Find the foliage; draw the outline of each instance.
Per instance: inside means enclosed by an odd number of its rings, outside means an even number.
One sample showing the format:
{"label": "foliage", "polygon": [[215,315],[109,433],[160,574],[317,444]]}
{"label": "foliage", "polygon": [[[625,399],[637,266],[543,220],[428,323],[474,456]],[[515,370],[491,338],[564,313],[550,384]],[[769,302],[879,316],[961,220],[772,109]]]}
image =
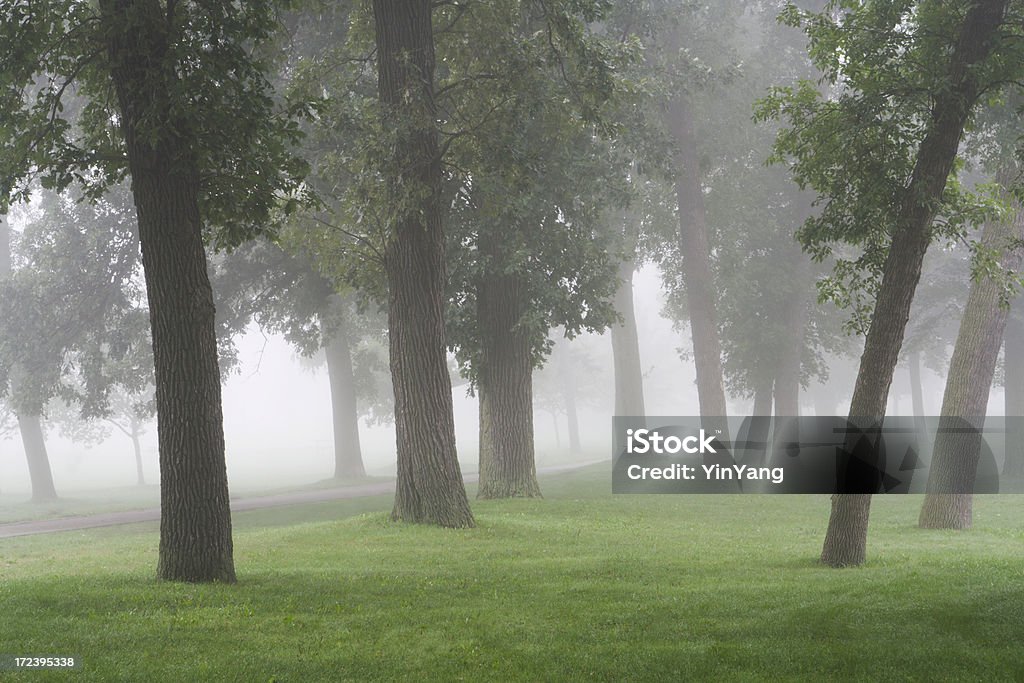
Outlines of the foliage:
{"label": "foliage", "polygon": [[26,226],[14,242],[15,269],[11,278],[0,286],[0,320],[0,388],[16,410],[39,415],[54,396],[76,405],[83,418],[104,416],[110,392],[116,385],[131,394],[140,393],[152,380],[152,360],[134,220],[124,187],[93,203],[83,203],[68,194],[43,193],[38,205],[28,212]]}
{"label": "foliage", "polygon": [[[816,259],[837,256],[834,274],[819,284],[819,297],[852,309],[851,329],[865,330],[896,217],[916,162],[916,151],[928,130],[934,95],[947,88],[946,57],[968,3],[914,2],[907,0],[879,0],[867,3],[832,1],[822,13],[803,11],[789,3],[780,20],[807,32],[810,58],[823,75],[822,85],[807,80],[774,89],[759,105],[758,118],[786,121],[777,138],[772,161],[786,163],[798,185],[816,191],[822,211],[807,220],[797,235]],[[962,159],[947,183],[933,228],[934,235],[956,240],[968,228],[999,212],[999,204],[991,195],[967,189],[955,175],[963,166]],[[1017,79],[1021,61],[1019,39],[1012,27],[1021,25],[1018,18],[1008,18],[997,56],[976,67],[982,95],[995,97],[1002,86]],[[836,251],[836,244],[851,245],[853,250]]]}
{"label": "foliage", "polygon": [[360,410],[377,422],[389,421],[393,415],[390,376],[387,369],[386,322],[382,313],[373,302],[358,300],[353,292],[338,295],[336,285],[316,271],[314,257],[306,253],[289,253],[279,244],[257,238],[215,261],[212,278],[220,316],[227,328],[240,329],[254,321],[263,331],[280,334],[304,357],[314,357],[337,335],[346,335],[352,350],[353,372]]}
{"label": "foliage", "polygon": [[[245,3],[179,1],[159,10],[167,17],[155,52],[161,56],[151,77],[162,79],[167,87],[166,101],[148,101],[149,110],[137,112],[139,138],[157,138],[160,121],[174,120],[179,134],[187,134],[201,177],[201,208],[212,244],[229,247],[269,229],[278,209],[293,210],[299,201],[309,198],[301,182],[307,166],[290,149],[302,138],[297,119],[310,113],[306,103],[276,100],[265,74],[270,67],[265,47],[275,34],[280,1],[259,0]],[[105,40],[110,27],[104,24],[98,3],[81,0],[0,0],[0,99],[0,211],[5,209],[9,198],[28,199],[36,177],[45,187],[60,190],[77,181],[89,199],[96,199],[126,176],[127,167]],[[150,0],[122,7],[123,19],[129,22],[160,3]]]}

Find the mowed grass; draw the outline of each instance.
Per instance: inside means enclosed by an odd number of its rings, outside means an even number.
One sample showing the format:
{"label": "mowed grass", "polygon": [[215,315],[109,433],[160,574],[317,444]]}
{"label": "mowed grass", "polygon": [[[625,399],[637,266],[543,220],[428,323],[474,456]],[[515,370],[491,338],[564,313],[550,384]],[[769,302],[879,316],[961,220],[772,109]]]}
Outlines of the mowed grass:
{"label": "mowed grass", "polygon": [[154,582],[157,539],[152,525],[0,540],[0,654],[79,655],[85,664],[80,672],[7,672],[10,680],[241,681],[426,681],[823,680],[1024,680],[1024,530],[1024,499],[1013,495],[978,498],[975,529],[965,534],[915,529],[919,496],[877,497],[873,511],[868,565],[858,569],[830,570],[815,563],[829,509],[827,496],[611,496],[606,466],[544,479],[545,501],[476,501],[477,529],[457,531],[390,523],[388,497],[295,507],[283,522],[271,510],[235,515],[238,585],[185,585]]}

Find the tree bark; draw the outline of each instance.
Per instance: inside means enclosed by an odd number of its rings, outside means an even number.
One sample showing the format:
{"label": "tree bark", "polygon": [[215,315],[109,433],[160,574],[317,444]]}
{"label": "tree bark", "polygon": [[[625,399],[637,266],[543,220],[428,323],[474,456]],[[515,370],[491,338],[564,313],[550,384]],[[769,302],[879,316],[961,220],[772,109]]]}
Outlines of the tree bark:
{"label": "tree bark", "polygon": [[[707,231],[701,174],[692,114],[685,96],[679,94],[669,102],[666,117],[677,148],[674,157],[676,190],[679,220],[679,242],[692,338],[700,414],[704,417],[726,417],[727,413],[712,271]],[[725,422],[715,427],[722,429],[723,438],[728,439]]]}
{"label": "tree bark", "polygon": [[634,304],[633,277],[636,266],[633,261],[622,261],[619,266],[619,276],[620,284],[616,292],[614,300],[615,311],[623,318],[622,324],[616,324],[611,326],[611,337],[613,353],[615,385],[615,416],[645,416],[643,388],[643,377]]}
{"label": "tree bark", "polygon": [[1022,299],[1018,299],[1009,319],[1004,334],[1004,390],[1006,430],[1006,438],[1005,459],[1002,473],[1004,477],[1018,478],[1024,476],[1024,322],[1020,321]]}
{"label": "tree bark", "polygon": [[501,274],[500,265],[492,259],[500,256],[490,249],[491,265],[479,284],[477,303],[477,320],[481,343],[481,357],[478,371],[480,468],[478,498],[541,497],[536,474],[533,421],[531,344],[528,333],[517,326],[529,307],[524,283],[520,276]]}
{"label": "tree bark", "polygon": [[17,414],[17,418],[28,465],[32,489],[32,502],[45,502],[57,499],[56,493],[42,429],[40,415],[28,415]]}
{"label": "tree bark", "polygon": [[[964,529],[971,527],[973,492],[982,441],[981,431],[986,416],[989,393],[1010,309],[1001,301],[1003,283],[984,277],[972,283],[952,356],[941,409],[939,429],[935,442],[924,502],[919,517],[919,527]],[[991,222],[986,225],[982,239],[982,246],[1002,251],[1001,267],[1007,271],[1016,271],[1021,263],[1022,253],[1019,245],[1024,236],[1024,212],[1019,208],[1013,220]],[[974,429],[951,431],[954,427],[966,420]]]}
{"label": "tree bark", "polygon": [[[927,132],[919,148],[912,176],[899,204],[893,237],[883,268],[883,275],[859,368],[850,410],[850,421],[857,424],[879,424],[884,417],[887,398],[924,257],[931,238],[931,225],[953,164],[964,127],[979,94],[977,71],[971,67],[982,61],[991,50],[991,41],[1005,14],[1006,0],[985,0],[971,6],[966,15],[949,62],[950,87],[936,94]],[[865,559],[871,494],[837,494],[832,497],[832,509],[821,556],[823,564],[836,567],[862,564]]]}
{"label": "tree bark", "polygon": [[131,176],[150,313],[154,358],[161,486],[161,513],[158,579],[192,582],[235,581],[213,298],[207,272],[199,205],[199,172],[191,141],[169,105],[176,78],[169,50],[171,22],[161,4],[153,0],[101,0],[100,7],[105,24],[108,54]]}
{"label": "tree bark", "polygon": [[388,206],[394,209],[392,236],[384,256],[389,288],[389,311],[390,359],[394,388],[398,471],[393,519],[429,523],[450,527],[469,527],[474,525],[456,453],[451,387],[446,358],[444,314],[446,272],[441,197],[442,172],[437,126],[437,110],[433,92],[434,54],[430,0],[372,0],[378,61],[378,89],[385,129],[396,133],[388,154],[385,186]]}
{"label": "tree bark", "polygon": [[324,347],[327,364],[331,395],[335,466],[334,478],[347,481],[363,479],[366,475],[361,453],[358,419],[358,410],[350,341],[344,329],[338,329]]}

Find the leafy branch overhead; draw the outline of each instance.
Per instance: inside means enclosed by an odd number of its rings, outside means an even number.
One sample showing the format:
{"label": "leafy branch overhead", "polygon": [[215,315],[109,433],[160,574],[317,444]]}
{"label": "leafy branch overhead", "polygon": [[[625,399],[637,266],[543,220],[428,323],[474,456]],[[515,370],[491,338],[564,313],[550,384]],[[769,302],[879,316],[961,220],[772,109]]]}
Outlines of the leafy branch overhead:
{"label": "leafy branch overhead", "polygon": [[[155,1],[117,6],[128,22],[139,20],[131,15],[156,9],[167,17],[160,31],[138,38],[151,41],[158,59],[145,65],[146,77],[164,83],[166,98],[146,100],[143,110],[135,112],[137,138],[155,145],[166,119],[173,121],[178,133],[194,141],[188,152],[202,171],[200,177],[200,204],[212,244],[227,248],[271,228],[279,209],[290,210],[312,198],[302,182],[308,166],[293,150],[303,137],[299,121],[312,115],[308,103],[279,99],[266,76],[270,68],[270,53],[263,47],[278,31],[278,3],[265,0],[236,4],[185,2],[162,4]],[[45,2],[1,0],[0,15],[10,18],[0,23],[0,199],[26,199],[36,178],[46,187],[59,190],[77,182],[88,197],[97,198],[126,176],[128,159],[124,146],[117,99],[110,76],[111,56],[107,47],[110,24],[102,21],[97,3],[78,0],[52,0]]]}

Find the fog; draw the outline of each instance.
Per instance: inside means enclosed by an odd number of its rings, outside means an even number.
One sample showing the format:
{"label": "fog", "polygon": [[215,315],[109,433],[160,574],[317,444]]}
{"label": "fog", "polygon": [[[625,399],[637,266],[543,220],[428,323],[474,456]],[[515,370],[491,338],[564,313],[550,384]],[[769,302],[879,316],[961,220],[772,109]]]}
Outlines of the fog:
{"label": "fog", "polygon": [[[280,335],[267,335],[252,325],[238,341],[240,365],[223,386],[227,467],[233,495],[300,485],[329,479],[333,472],[333,443],[329,384],[322,359],[302,359]],[[649,415],[699,415],[693,363],[679,356],[690,348],[688,327],[678,331],[663,314],[665,297],[658,267],[647,265],[634,274],[636,317]],[[609,335],[585,334],[565,343],[573,354],[590,359],[590,387],[599,389],[579,404],[582,453],[574,456],[567,452],[565,414],[554,415],[540,408],[535,411],[538,468],[572,461],[610,457],[614,382]],[[130,440],[115,430],[102,444],[76,444],[51,427],[47,433],[47,445],[58,493],[135,486],[135,468]],[[452,389],[459,459],[464,473],[477,472],[478,403],[463,384]],[[395,476],[394,424],[370,425],[365,419],[360,421],[360,439],[369,476]],[[23,449],[16,430],[0,441],[0,493],[28,497],[31,487]],[[828,384],[811,386],[802,392],[802,413],[816,414],[812,393],[819,389],[838,397],[834,414],[842,414],[848,404],[857,358],[834,358]],[[908,371],[900,366],[894,379],[889,414],[912,415]],[[156,423],[151,421],[142,438],[143,464],[149,486],[158,483]],[[939,413],[944,378],[925,368],[922,374],[926,415]],[[995,386],[990,396],[989,415],[1003,415],[1003,391]],[[729,403],[730,414],[749,414],[752,401],[733,397]]]}

